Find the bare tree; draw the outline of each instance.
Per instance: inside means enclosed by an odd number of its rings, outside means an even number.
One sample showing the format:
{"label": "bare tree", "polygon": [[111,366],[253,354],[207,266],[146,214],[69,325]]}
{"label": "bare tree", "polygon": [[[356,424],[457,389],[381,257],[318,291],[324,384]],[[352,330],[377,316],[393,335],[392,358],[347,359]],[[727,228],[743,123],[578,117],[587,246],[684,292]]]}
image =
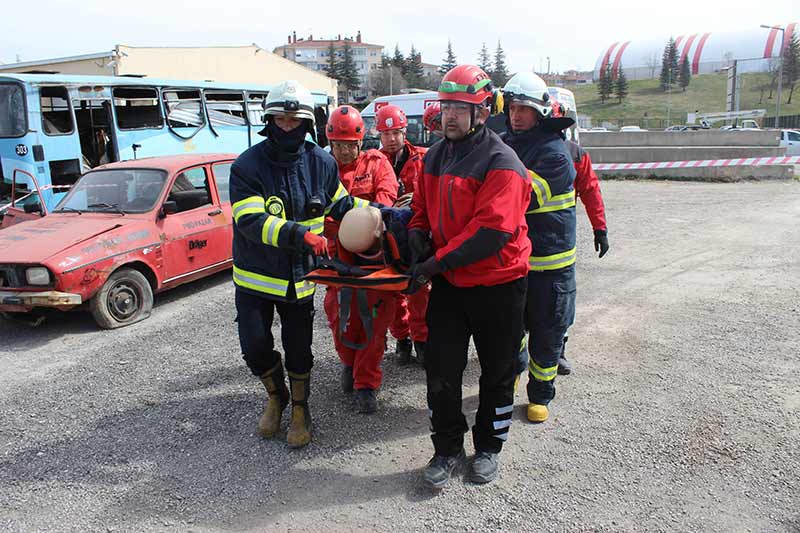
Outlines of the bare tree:
{"label": "bare tree", "polygon": [[380,68],[370,71],[369,78],[369,84],[374,95],[379,96],[394,94],[399,94],[402,90],[407,88],[407,83],[404,78],[400,69],[393,66],[388,66],[385,68]]}
{"label": "bare tree", "polygon": [[660,60],[659,55],[655,52],[644,58],[645,62],[650,72],[650,79],[655,78],[655,73],[660,65]]}

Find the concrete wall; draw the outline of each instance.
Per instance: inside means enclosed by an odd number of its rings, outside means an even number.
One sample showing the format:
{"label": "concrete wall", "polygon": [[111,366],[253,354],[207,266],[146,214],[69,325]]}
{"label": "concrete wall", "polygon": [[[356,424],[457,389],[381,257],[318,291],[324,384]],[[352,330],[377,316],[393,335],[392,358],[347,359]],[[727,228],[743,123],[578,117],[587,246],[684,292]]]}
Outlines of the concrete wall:
{"label": "concrete wall", "polygon": [[[713,159],[728,159],[758,157],[771,157],[784,156],[786,152],[786,147],[742,146],[671,146],[635,147],[626,146],[606,147],[589,147],[584,146],[590,153],[593,163],[627,163],[677,161],[687,161]],[[583,140],[583,133],[580,138]]]}
{"label": "concrete wall", "polygon": [[289,79],[295,79],[310,90],[323,91],[334,98],[337,93],[337,81],[256,46],[191,48],[150,48],[119,45],[120,54],[117,75],[133,74],[159,78],[190,80],[211,80],[217,82],[246,83],[273,85]]}
{"label": "concrete wall", "polygon": [[734,146],[751,147],[755,146],[768,147],[777,147],[779,143],[779,133],[775,130],[745,131],[704,130],[700,131],[672,132],[655,131],[639,132],[580,132],[581,144],[588,149],[596,147],[640,147],[723,146],[730,147]]}
{"label": "concrete wall", "polygon": [[595,171],[601,179],[608,178],[627,178],[642,179],[647,178],[677,180],[709,181],[732,182],[750,180],[792,179],[795,175],[795,167],[788,165],[767,165],[763,166],[711,167],[700,168],[643,170]]}

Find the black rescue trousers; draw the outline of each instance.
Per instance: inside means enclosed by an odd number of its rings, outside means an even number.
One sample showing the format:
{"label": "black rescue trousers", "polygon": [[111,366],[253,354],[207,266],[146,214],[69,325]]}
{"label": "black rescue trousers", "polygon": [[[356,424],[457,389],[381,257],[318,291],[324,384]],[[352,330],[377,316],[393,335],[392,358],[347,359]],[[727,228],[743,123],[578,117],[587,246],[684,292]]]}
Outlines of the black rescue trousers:
{"label": "black rescue trousers", "polygon": [[429,333],[425,357],[427,380],[427,398],[431,416],[432,438],[437,455],[453,456],[461,450],[468,426],[462,410],[462,376],[467,363],[469,340],[473,338],[481,367],[479,405],[473,430],[473,443],[476,451],[499,452],[508,435],[513,409],[513,397],[519,341],[523,332],[523,314],[525,305],[527,281],[526,277],[502,285],[459,288],[451,285],[442,276],[435,276],[426,316]]}
{"label": "black rescue trousers", "polygon": [[285,367],[288,372],[296,374],[305,374],[313,367],[313,357],[311,349],[314,312],[314,298],[310,297],[300,302],[283,302],[257,296],[237,288],[235,296],[239,337],[243,358],[254,376],[260,377],[280,362],[281,354],[274,349],[274,337],[272,333],[272,327],[275,309],[277,309],[281,324],[281,338],[285,354]]}

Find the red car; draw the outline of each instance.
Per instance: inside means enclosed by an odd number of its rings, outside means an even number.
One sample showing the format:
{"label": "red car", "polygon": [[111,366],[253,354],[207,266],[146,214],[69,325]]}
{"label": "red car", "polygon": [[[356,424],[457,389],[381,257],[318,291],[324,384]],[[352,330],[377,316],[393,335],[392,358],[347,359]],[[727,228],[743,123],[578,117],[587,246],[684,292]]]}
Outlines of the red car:
{"label": "red car", "polygon": [[38,308],[73,309],[86,303],[96,322],[103,328],[117,328],[148,318],[153,304],[153,294],[212,274],[232,265],[232,218],[228,190],[229,173],[235,154],[198,154],[150,158],[113,163],[96,168],[81,177],[55,209],[46,216],[0,230],[0,313],[26,313]]}

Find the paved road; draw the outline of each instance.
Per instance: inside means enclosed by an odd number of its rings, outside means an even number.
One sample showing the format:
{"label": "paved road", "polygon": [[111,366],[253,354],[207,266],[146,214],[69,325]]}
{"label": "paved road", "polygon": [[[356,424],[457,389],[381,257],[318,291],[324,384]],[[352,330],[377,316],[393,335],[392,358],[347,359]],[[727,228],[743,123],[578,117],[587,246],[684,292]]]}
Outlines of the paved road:
{"label": "paved road", "polygon": [[[378,415],[358,415],[337,387],[338,365],[321,313],[317,316],[316,361],[311,402],[316,430],[314,443],[301,451],[289,451],[282,440],[262,440],[254,434],[255,420],[263,404],[263,389],[249,377],[239,357],[232,310],[232,290],[227,273],[159,296],[151,319],[115,332],[98,331],[87,314],[58,315],[37,330],[0,321],[0,531],[265,530],[507,530],[800,531],[800,230],[800,182],[713,184],[662,182],[605,182],[612,250],[602,261],[592,255],[591,232],[582,211],[579,220],[579,313],[568,347],[577,371],[559,379],[553,418],[539,427],[525,423],[522,390],[498,482],[479,488],[458,479],[437,496],[419,484],[419,470],[430,456],[422,371],[388,362]],[[466,376],[465,406],[474,416],[478,365],[473,357]]]}

